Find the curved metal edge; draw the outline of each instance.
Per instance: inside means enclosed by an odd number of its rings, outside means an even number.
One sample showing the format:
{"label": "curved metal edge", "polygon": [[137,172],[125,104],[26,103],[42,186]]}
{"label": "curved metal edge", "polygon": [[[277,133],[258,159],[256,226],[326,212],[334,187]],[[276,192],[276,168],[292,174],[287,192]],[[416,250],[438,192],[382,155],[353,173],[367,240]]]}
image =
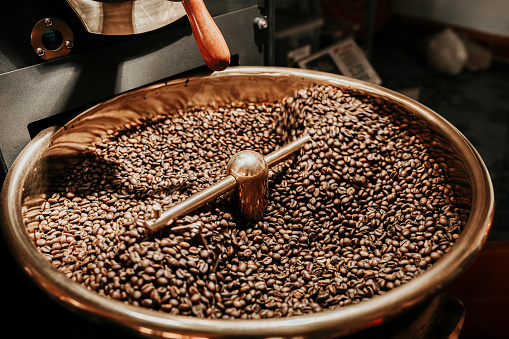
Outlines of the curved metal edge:
{"label": "curved metal edge", "polygon": [[[48,145],[48,141],[57,129],[53,126],[40,132],[17,157],[10,169],[3,184],[0,197],[0,223],[6,242],[18,264],[26,274],[34,280],[34,282],[44,281],[46,274],[51,275],[56,270],[50,264],[46,262],[30,241],[24,227],[24,222],[21,213],[13,213],[13,209],[8,207],[14,203],[16,211],[21,211],[22,201],[23,185],[22,178],[26,177],[28,170],[37,171],[33,167],[40,156],[44,147]],[[42,272],[35,271],[32,267],[42,268]],[[22,227],[17,227],[12,225],[22,225]],[[42,288],[45,288],[44,284],[40,284]]]}
{"label": "curved metal edge", "polygon": [[[347,306],[337,310],[320,312],[312,315],[287,318],[255,320],[211,320],[169,315],[128,305],[105,298],[71,281],[63,275],[55,275],[56,270],[39,253],[27,237],[24,229],[13,225],[24,225],[20,214],[13,212],[6,207],[13,201],[21,207],[21,190],[15,185],[35,163],[43,146],[48,146],[59,129],[52,128],[43,132],[28,144],[15,161],[5,181],[0,202],[5,234],[19,263],[30,277],[60,301],[78,311],[104,318],[109,321],[122,324],[150,336],[160,336],[167,332],[210,337],[226,336],[231,337],[241,336],[260,337],[275,336],[294,336],[305,337],[327,332],[341,335],[354,332],[376,322],[390,319],[405,309],[413,307],[424,301],[428,295],[437,293],[460,273],[467,266],[484,244],[493,219],[494,207],[494,191],[486,166],[469,141],[452,125],[432,110],[400,94],[373,84],[323,72],[272,67],[234,67],[221,72],[196,76],[195,80],[205,77],[220,78],[227,75],[251,76],[300,76],[304,79],[323,80],[335,85],[381,95],[428,117],[431,123],[446,128],[444,132],[461,137],[454,145],[476,165],[471,170],[472,187],[474,191],[474,200],[472,205],[487,210],[485,214],[469,218],[464,232],[451,251],[422,275],[384,295],[375,297],[368,302]],[[148,87],[154,88],[173,84],[169,82]],[[38,267],[42,271],[34,271],[31,267]],[[475,231],[480,228],[484,229],[482,233]],[[131,95],[139,90],[123,94]],[[458,267],[457,262],[463,263]]]}

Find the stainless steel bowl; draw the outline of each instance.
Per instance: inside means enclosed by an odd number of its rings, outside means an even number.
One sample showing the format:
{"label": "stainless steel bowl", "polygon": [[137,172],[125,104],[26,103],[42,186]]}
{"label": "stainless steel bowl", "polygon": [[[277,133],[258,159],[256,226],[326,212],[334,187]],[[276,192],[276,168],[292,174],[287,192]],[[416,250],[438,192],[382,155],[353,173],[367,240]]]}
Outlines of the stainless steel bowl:
{"label": "stainless steel bowl", "polygon": [[[438,293],[470,263],[485,242],[493,218],[494,194],[489,174],[480,156],[466,138],[453,126],[432,110],[398,93],[364,82],[326,73],[298,69],[253,67],[234,67],[221,72],[173,80],[132,91],[100,104],[80,114],[64,126],[48,128],[31,141],[18,157],[9,172],[3,187],[1,199],[1,218],[6,238],[16,259],[27,274],[50,295],[67,306],[82,314],[112,322],[150,336],[180,337],[178,335],[202,337],[300,337],[345,335],[393,318],[414,308]],[[457,188],[463,196],[463,203],[471,206],[469,219],[461,235],[449,253],[423,274],[385,294],[364,302],[310,315],[276,319],[252,320],[212,320],[172,315],[126,304],[100,296],[65,277],[43,258],[26,235],[22,208],[23,202],[28,196],[34,201],[52,182],[62,164],[72,162],[75,156],[87,149],[96,141],[119,129],[134,125],[146,118],[152,118],[192,107],[207,107],[233,103],[273,101],[315,84],[329,85],[356,90],[360,94],[367,94],[397,105],[416,123],[430,131],[430,138],[446,153]]]}

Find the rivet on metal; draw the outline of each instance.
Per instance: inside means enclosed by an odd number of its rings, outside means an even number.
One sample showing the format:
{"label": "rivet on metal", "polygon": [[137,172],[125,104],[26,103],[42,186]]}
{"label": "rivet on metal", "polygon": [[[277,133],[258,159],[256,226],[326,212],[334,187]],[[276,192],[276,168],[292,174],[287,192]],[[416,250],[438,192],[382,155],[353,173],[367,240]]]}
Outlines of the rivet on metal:
{"label": "rivet on metal", "polygon": [[69,40],[65,41],[65,47],[68,49],[72,49],[74,45],[73,41]]}
{"label": "rivet on metal", "polygon": [[48,27],[53,25],[53,20],[50,18],[45,18],[44,21],[45,25]]}
{"label": "rivet on metal", "polygon": [[268,21],[263,17],[259,17],[255,18],[255,24],[257,27],[257,28],[262,30],[267,28],[268,26]]}
{"label": "rivet on metal", "polygon": [[44,49],[39,47],[38,49],[37,47],[36,54],[40,57],[41,57],[45,55],[45,51]]}

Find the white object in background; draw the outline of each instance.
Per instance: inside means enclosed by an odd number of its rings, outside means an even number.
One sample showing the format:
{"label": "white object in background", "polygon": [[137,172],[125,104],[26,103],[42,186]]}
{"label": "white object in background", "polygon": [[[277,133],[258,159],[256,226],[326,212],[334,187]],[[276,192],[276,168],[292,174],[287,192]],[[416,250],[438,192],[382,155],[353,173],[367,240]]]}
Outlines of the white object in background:
{"label": "white object in background", "polygon": [[448,28],[431,38],[427,47],[427,58],[431,65],[440,71],[449,74],[459,74],[465,66],[468,59],[468,53],[464,43],[458,35],[453,30]]}

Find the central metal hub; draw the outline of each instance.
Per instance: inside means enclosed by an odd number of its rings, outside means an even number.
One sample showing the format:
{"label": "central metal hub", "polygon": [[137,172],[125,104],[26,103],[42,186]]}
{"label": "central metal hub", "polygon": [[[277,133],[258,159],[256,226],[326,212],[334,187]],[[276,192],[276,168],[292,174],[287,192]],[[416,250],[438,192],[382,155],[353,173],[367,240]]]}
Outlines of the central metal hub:
{"label": "central metal hub", "polygon": [[227,167],[227,173],[233,176],[236,180],[237,184],[236,188],[232,192],[232,198],[238,205],[241,216],[245,219],[255,221],[263,217],[268,201],[268,178],[269,168],[265,159],[261,154],[250,150],[245,150],[234,155],[230,160]]}

